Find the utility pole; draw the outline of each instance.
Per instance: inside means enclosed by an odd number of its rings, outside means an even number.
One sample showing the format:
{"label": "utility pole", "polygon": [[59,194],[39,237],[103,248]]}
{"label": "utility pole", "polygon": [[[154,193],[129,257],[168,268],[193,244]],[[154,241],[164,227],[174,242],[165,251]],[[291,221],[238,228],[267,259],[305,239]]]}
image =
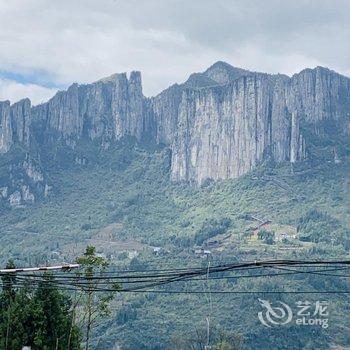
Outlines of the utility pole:
{"label": "utility pole", "polygon": [[211,291],[209,279],[210,275],[210,258],[208,254],[207,259],[208,259],[207,272],[206,280],[207,284],[208,300],[209,312],[207,318],[206,316],[207,328],[207,342],[204,348],[206,350],[211,350],[210,341],[210,327],[212,308],[212,304]]}
{"label": "utility pole", "polygon": [[36,267],[22,268],[4,269],[0,269],[0,274],[14,273],[31,272],[43,271],[62,270],[68,270],[78,268],[81,266],[78,264],[63,264],[65,265],[53,266]]}

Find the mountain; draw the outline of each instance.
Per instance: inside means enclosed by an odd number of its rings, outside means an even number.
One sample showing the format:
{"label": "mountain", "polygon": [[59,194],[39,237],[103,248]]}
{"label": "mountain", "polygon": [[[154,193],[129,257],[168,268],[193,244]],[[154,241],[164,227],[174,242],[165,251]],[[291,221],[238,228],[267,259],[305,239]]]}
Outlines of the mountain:
{"label": "mountain", "polygon": [[227,63],[220,61],[218,61],[210,67],[204,72],[200,73],[192,73],[184,85],[188,87],[197,88],[225,85],[243,76],[251,74],[251,72],[246,70],[234,67]]}
{"label": "mountain", "polygon": [[[142,94],[141,73],[116,74],[87,85],[74,84],[42,105],[32,106],[28,98],[12,105],[7,101],[0,103],[0,262],[3,267],[10,258],[19,266],[57,265],[73,261],[90,245],[95,246],[98,254],[109,259],[111,272],[144,271],[148,272],[195,268],[230,264],[238,262],[282,259],[324,261],[348,259],[350,247],[350,222],[349,79],[326,68],[307,69],[293,76],[273,75],[239,69],[218,61],[202,73],[194,73],[183,84],[174,84],[156,96],[147,98]],[[174,344],[183,349],[190,348],[193,340],[206,333],[208,312],[211,316],[211,341],[225,334],[242,336],[242,349],[274,349],[281,350],[347,348],[350,344],[346,326],[349,322],[348,301],[340,291],[349,291],[349,282],[342,270],[315,268],[314,273],[294,272],[260,267],[211,275],[211,279],[184,280],[152,287],[156,292],[120,293],[111,303],[111,314],[98,320],[92,339],[92,348],[99,350],[118,348],[134,350],[174,349]],[[329,327],[292,323],[267,329],[259,322],[260,298],[276,303],[284,302],[298,312],[298,302],[311,302],[313,306],[321,300],[329,302]],[[208,287],[212,298],[212,307],[204,294]]]}
{"label": "mountain", "polygon": [[[272,167],[260,167],[237,179],[205,183],[200,187],[170,181],[169,149],[146,149],[130,142],[103,151],[98,145],[78,142],[74,151],[67,147],[55,159],[55,167],[45,169],[56,191],[51,197],[19,209],[6,210],[0,218],[0,265],[5,266],[7,260],[13,258],[17,267],[49,265],[58,265],[64,262],[74,262],[76,257],[82,254],[88,244],[96,246],[98,253],[109,258],[112,271],[150,271],[207,267],[208,260],[194,252],[202,247],[211,251],[211,266],[240,262],[279,259],[302,260],[348,260],[350,245],[350,162],[345,159],[340,165],[326,162],[315,167],[305,164],[296,164],[292,175],[288,163]],[[350,321],[347,311],[348,299],[341,294],[324,294],[330,291],[350,290],[349,279],[330,275],[302,273],[293,274],[261,267],[224,274],[215,274],[210,280],[213,302],[211,326],[213,338],[224,332],[243,334],[245,346],[237,349],[265,349],[288,350],[302,349],[306,343],[309,349],[329,349],[334,345],[345,348],[350,346],[348,331],[343,329]],[[98,327],[94,333],[92,349],[107,350],[118,348],[134,350],[175,349],[171,344],[173,337],[196,339],[196,332],[205,332],[209,306],[204,294],[200,294],[206,287],[206,280],[175,282],[169,285],[153,287],[165,293],[120,293],[113,302],[111,315],[98,320]],[[258,319],[258,313],[261,309],[258,297],[277,302],[282,301],[295,308],[295,301],[309,301],[326,300],[329,304],[329,327],[288,325],[273,328],[268,332]],[[275,244],[266,244],[253,234],[260,223],[252,217],[271,221],[271,226],[265,228],[276,235]],[[261,278],[244,278],[246,274],[263,274]],[[231,291],[238,294],[215,294],[214,290]],[[295,290],[309,292],[305,294],[282,293]],[[78,153],[80,160],[88,158],[88,162],[73,162]],[[214,246],[202,240],[210,237]],[[346,270],[332,273],[348,275]],[[154,247],[160,247],[160,253],[154,253]],[[257,295],[256,291],[272,291]]]}
{"label": "mountain", "polygon": [[[51,187],[50,181],[46,179],[43,153],[57,149],[59,144],[74,151],[81,142],[91,142],[106,150],[115,147],[115,143],[130,137],[141,143],[151,142],[163,145],[171,150],[171,180],[202,184],[208,179],[214,180],[235,178],[245,174],[264,162],[291,163],[301,162],[314,156],[315,151],[328,146],[328,160],[339,161],[350,134],[350,79],[326,68],[305,69],[292,77],[253,72],[233,67],[225,62],[217,62],[202,73],[193,73],[185,83],[173,85],[155,97],[147,98],[142,94],[141,72],[132,72],[128,78],[125,73],[113,75],[90,84],[74,84],[65,91],[60,91],[46,103],[32,107],[28,98],[11,105],[9,101],[0,102],[0,159],[2,163],[11,164],[10,153],[16,150],[21,154],[12,165],[2,172],[0,187],[3,199],[15,204],[33,200],[37,196],[45,196]],[[13,170],[13,166],[22,172],[23,176],[18,177]],[[86,159],[74,158],[76,162],[88,162],[89,155]]]}

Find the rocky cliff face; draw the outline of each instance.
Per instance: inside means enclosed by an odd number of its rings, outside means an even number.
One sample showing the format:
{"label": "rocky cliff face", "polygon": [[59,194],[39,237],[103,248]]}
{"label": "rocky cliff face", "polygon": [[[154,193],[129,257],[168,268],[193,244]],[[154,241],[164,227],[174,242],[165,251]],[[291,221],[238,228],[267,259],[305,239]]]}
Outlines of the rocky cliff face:
{"label": "rocky cliff face", "polygon": [[193,73],[185,83],[173,85],[155,97],[145,98],[142,93],[140,72],[132,72],[129,78],[124,74],[116,74],[91,84],[83,85],[74,84],[65,91],[58,92],[49,102],[31,108],[28,98],[11,106],[7,101],[0,103],[0,153],[5,154],[16,144],[24,145],[29,152],[32,147],[48,147],[58,141],[63,142],[73,149],[79,139],[96,140],[104,148],[128,135],[139,140],[151,139],[170,148],[172,152],[171,174],[173,180],[201,183],[208,178],[216,180],[234,178],[246,173],[268,158],[276,162],[297,162],[308,156],[308,134],[350,137],[350,79],[324,68],[307,69],[291,77],[283,75],[272,75],[235,68],[223,62],[218,62],[202,73]]}
{"label": "rocky cliff face", "polygon": [[[279,130],[273,130],[272,119],[275,111],[271,110],[272,94],[268,75],[249,75],[222,87],[185,91],[179,109],[179,129],[173,147],[172,176],[174,180],[193,180],[199,183],[203,182],[206,178],[223,179],[237,177],[245,173],[257,165],[270,145],[272,138],[281,142],[281,146],[285,147],[284,142],[285,135],[284,128],[278,125]],[[276,147],[275,156],[280,158],[284,156],[285,150],[280,147]],[[284,125],[283,114],[279,119],[280,124]],[[276,134],[281,131],[281,135]]]}
{"label": "rocky cliff face", "polygon": [[17,207],[26,204],[34,203],[39,198],[47,197],[50,193],[51,187],[48,183],[46,176],[39,161],[27,153],[16,150],[14,157],[9,157],[5,163],[1,168],[0,187],[0,200],[4,200],[11,206]]}
{"label": "rocky cliff face", "polygon": [[131,72],[129,80],[125,74],[117,74],[88,85],[82,85],[74,84],[65,91],[60,91],[46,103],[34,107],[30,107],[30,101],[26,99],[12,105],[7,101],[0,103],[0,154],[6,154],[17,145],[20,145],[22,150],[20,156],[11,167],[5,169],[6,177],[0,179],[1,198],[6,200],[13,206],[34,202],[37,197],[47,196],[50,187],[46,180],[40,161],[40,148],[54,147],[57,142],[64,143],[73,149],[79,139],[99,140],[101,147],[108,148],[111,143],[127,136],[135,137],[138,141],[151,132],[150,128],[153,123],[146,121],[149,115],[146,111],[146,102],[142,92],[140,72]]}
{"label": "rocky cliff face", "polygon": [[142,92],[140,72],[132,72],[128,80],[126,74],[116,74],[110,77],[103,79],[92,84],[84,85],[73,84],[67,91],[62,91],[58,93],[48,102],[32,109],[33,118],[37,123],[41,125],[41,131],[46,141],[54,141],[58,139],[69,140],[72,142],[83,137],[93,140],[97,138],[101,138],[106,142],[113,140],[117,140],[127,135],[134,136],[140,140],[148,125],[144,119],[148,116],[144,111],[144,98]]}
{"label": "rocky cliff face", "polygon": [[307,140],[303,134],[302,125],[307,126],[309,132],[317,135],[350,136],[349,124],[350,120],[350,92],[349,79],[327,69],[319,67],[313,70],[305,70],[291,78],[283,75],[270,75],[259,73],[243,72],[229,81],[221,79],[217,85],[198,89],[193,88],[184,90],[178,110],[178,127],[172,147],[172,178],[177,181],[183,180],[201,183],[208,178],[216,180],[237,177],[249,171],[268,158],[278,162],[288,161],[294,163],[307,157]]}
{"label": "rocky cliff face", "polygon": [[16,103],[11,106],[9,101],[0,102],[0,154],[8,152],[13,144],[18,143],[23,145],[29,147],[30,143],[30,133],[31,111],[31,104],[29,99],[25,99]]}
{"label": "rocky cliff face", "polygon": [[[49,186],[37,157],[37,153],[32,147],[34,139],[31,128],[32,114],[30,99],[24,99],[12,105],[8,101],[0,102],[0,154],[3,155],[4,161],[1,167],[0,188],[0,200],[5,200],[12,206],[19,206],[26,203],[33,203],[37,197],[47,196],[49,191]],[[20,146],[13,152],[13,156],[9,155],[10,151],[16,146]]]}
{"label": "rocky cliff face", "polygon": [[323,67],[318,67],[314,69],[306,69],[292,77],[290,85],[290,91],[289,108],[295,108],[299,114],[304,116],[306,122],[313,126],[314,130],[319,134],[323,134],[331,132],[330,127],[336,128],[335,132],[339,135],[349,135],[350,131],[349,125],[350,121],[350,79]]}
{"label": "rocky cliff face", "polygon": [[13,138],[11,121],[10,110],[10,104],[9,100],[4,102],[0,102],[0,154],[8,152],[13,142]]}

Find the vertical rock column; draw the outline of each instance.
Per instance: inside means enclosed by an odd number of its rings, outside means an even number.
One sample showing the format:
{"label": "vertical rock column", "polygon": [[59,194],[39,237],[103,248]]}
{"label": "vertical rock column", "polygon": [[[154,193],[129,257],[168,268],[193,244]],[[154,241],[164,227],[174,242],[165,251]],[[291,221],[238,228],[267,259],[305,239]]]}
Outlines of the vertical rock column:
{"label": "vertical rock column", "polygon": [[130,134],[138,140],[142,138],[143,133],[146,126],[144,120],[145,116],[143,114],[143,98],[142,89],[141,76],[140,72],[132,71],[128,83],[128,124],[127,128]]}
{"label": "vertical rock column", "polygon": [[304,141],[302,136],[300,132],[299,119],[297,112],[292,112],[291,127],[291,134],[290,155],[290,163],[294,163],[304,158]]}
{"label": "vertical rock column", "polygon": [[29,99],[24,99],[16,103],[11,106],[11,118],[13,131],[13,135],[16,141],[26,146],[30,146],[30,133],[31,111],[31,103]]}
{"label": "vertical rock column", "polygon": [[125,136],[133,136],[140,140],[142,136],[145,127],[143,117],[143,103],[144,98],[142,94],[141,80],[141,76],[139,72],[132,72],[129,81],[125,73],[116,75],[115,78],[115,87],[112,99],[112,114],[114,115],[115,123],[115,137],[117,140]]}
{"label": "vertical rock column", "polygon": [[47,121],[47,131],[52,132],[58,136],[55,137],[60,138],[67,139],[71,137],[80,137],[82,133],[83,123],[83,118],[81,118],[79,111],[78,91],[79,87],[78,84],[74,84],[69,87],[67,91],[60,91],[48,102]]}
{"label": "vertical rock column", "polygon": [[6,102],[0,102],[0,154],[8,152],[13,142],[13,135],[11,121],[10,106],[10,102],[8,101],[4,101]]}

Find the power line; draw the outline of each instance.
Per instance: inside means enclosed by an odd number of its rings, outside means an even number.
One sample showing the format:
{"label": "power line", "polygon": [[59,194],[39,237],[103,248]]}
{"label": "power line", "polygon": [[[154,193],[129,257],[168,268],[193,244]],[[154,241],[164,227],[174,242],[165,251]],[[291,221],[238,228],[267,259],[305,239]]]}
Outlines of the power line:
{"label": "power line", "polygon": [[[227,290],[222,291],[212,291],[211,294],[350,294],[350,290],[340,291],[335,290],[333,291],[241,291]],[[133,291],[133,293],[145,293],[166,294],[205,294],[205,291],[178,291],[156,290],[141,290],[139,291]],[[120,290],[121,294],[122,293],[127,291]]]}
{"label": "power line", "polygon": [[[332,277],[343,277],[346,275],[338,274],[330,274],[324,272],[340,271],[345,270],[350,268],[350,261],[306,261],[284,260],[260,261],[219,265],[209,268],[196,268],[180,269],[176,272],[172,271],[165,273],[164,270],[157,270],[145,271],[123,275],[119,275],[115,270],[112,275],[107,275],[93,276],[88,278],[81,274],[63,276],[52,274],[52,279],[48,279],[45,275],[27,274],[21,269],[16,269],[21,271],[16,273],[16,281],[14,285],[18,288],[24,288],[30,283],[34,284],[45,283],[54,288],[58,288],[64,290],[86,290],[100,292],[116,291],[115,286],[109,287],[118,281],[124,287],[119,291],[124,293],[128,292],[133,293],[143,292],[148,293],[200,293],[200,291],[176,291],[156,290],[152,288],[172,283],[181,282],[194,282],[208,279],[208,276],[213,274],[240,271],[250,271],[255,268],[269,268],[287,270],[280,273],[272,273],[245,275],[228,276],[224,275],[211,277],[211,279],[221,280],[228,279],[248,278],[271,277],[304,273]],[[299,270],[295,268],[303,268],[313,266],[318,269],[324,266],[332,266],[332,269],[312,270]],[[239,293],[239,291],[221,291],[213,290],[212,293]],[[99,281],[99,287],[91,288],[91,281]],[[327,293],[348,293],[348,291],[330,291]],[[316,291],[303,291],[306,293],[321,293]],[[276,293],[286,293],[286,291],[276,291]],[[263,291],[254,291],[257,293],[266,293]],[[286,268],[294,265],[294,269]],[[40,268],[37,272],[44,272]],[[294,293],[302,293],[299,290]],[[133,284],[138,284],[135,286],[129,286]]]}

